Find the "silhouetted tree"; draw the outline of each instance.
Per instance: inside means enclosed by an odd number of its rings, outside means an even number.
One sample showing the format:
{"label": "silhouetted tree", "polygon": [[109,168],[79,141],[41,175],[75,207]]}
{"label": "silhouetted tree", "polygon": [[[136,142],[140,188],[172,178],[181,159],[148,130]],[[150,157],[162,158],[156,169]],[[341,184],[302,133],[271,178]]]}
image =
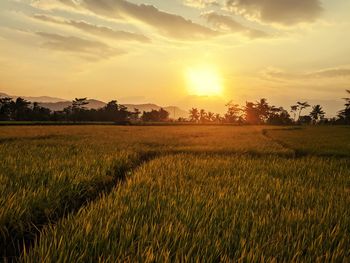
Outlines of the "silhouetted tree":
{"label": "silhouetted tree", "polygon": [[108,102],[104,107],[100,109],[100,115],[102,115],[101,118],[102,119],[105,121],[115,121],[113,122],[119,121],[119,106],[116,100],[111,100],[113,101]]}
{"label": "silhouetted tree", "polygon": [[30,120],[35,121],[49,121],[51,117],[51,110],[47,108],[43,107],[42,107],[38,104],[40,103],[34,102],[32,108],[31,117],[30,115]]}
{"label": "silhouetted tree", "polygon": [[87,98],[75,98],[75,100],[73,100],[72,105],[73,110],[76,109],[80,109],[78,110],[85,109],[87,108],[85,106],[89,104],[89,102],[87,100]]}
{"label": "silhouetted tree", "polygon": [[270,111],[270,107],[265,98],[263,98],[259,100],[261,101],[256,102],[255,107],[256,111],[257,110],[259,117],[259,122],[261,123],[265,123],[269,117]]}
{"label": "silhouetted tree", "polygon": [[219,113],[217,113],[216,115],[215,113],[214,120],[216,123],[220,123],[224,120],[223,119]]}
{"label": "silhouetted tree", "polygon": [[304,124],[310,124],[312,122],[312,118],[308,115],[304,115],[306,116],[300,116],[299,119],[299,123]]}
{"label": "silhouetted tree", "polygon": [[169,113],[165,110],[162,108],[157,111],[158,110],[153,110],[149,112],[146,112],[144,111],[142,116],[141,119],[146,122],[164,122],[169,120]]}
{"label": "silhouetted tree", "polygon": [[[345,108],[338,113],[339,122],[342,123],[346,124],[350,124],[350,98],[343,98],[345,101]],[[346,90],[346,92],[350,94],[350,90]]]}
{"label": "silhouetted tree", "polygon": [[4,98],[0,98],[0,120],[2,121],[6,121],[11,120],[11,115],[13,107],[14,102],[13,102],[12,98],[8,97],[2,97]]}
{"label": "silhouetted tree", "polygon": [[215,120],[215,113],[209,111],[207,114],[207,121],[212,122],[216,121]]}
{"label": "silhouetted tree", "polygon": [[90,115],[86,107],[86,106],[89,102],[88,103],[87,98],[74,98],[76,99],[72,101],[72,105],[65,108],[63,110],[66,116],[66,120],[75,121],[87,121],[91,119],[89,115]]}
{"label": "silhouetted tree", "polygon": [[130,119],[131,114],[132,113],[128,111],[126,106],[122,105],[120,105],[119,108],[118,116],[116,122],[117,122],[121,123],[126,122]]}
{"label": "silhouetted tree", "polygon": [[302,110],[306,109],[307,108],[311,106],[307,103],[309,102],[297,102],[298,108],[299,108],[299,112],[298,119],[300,119],[301,114]]}
{"label": "silhouetted tree", "polygon": [[135,108],[134,109],[133,113],[132,111],[130,117],[132,121],[138,121],[140,119],[141,111],[139,109]]}
{"label": "silhouetted tree", "polygon": [[268,124],[277,125],[288,125],[292,123],[292,119],[291,119],[289,114],[287,110],[286,110],[282,107],[277,108],[273,106],[269,108],[269,115],[267,121]]}
{"label": "silhouetted tree", "polygon": [[316,123],[324,118],[325,114],[325,113],[320,105],[316,105],[312,107],[312,111],[310,112],[310,116],[314,122],[315,123]]}
{"label": "silhouetted tree", "polygon": [[242,110],[238,104],[234,104],[231,100],[230,102],[226,104],[227,110],[226,115],[225,113],[225,118],[226,122],[231,123],[235,123],[239,122],[242,118]]}
{"label": "silhouetted tree", "polygon": [[183,117],[179,117],[177,121],[180,122],[187,122],[187,119]]}
{"label": "silhouetted tree", "polygon": [[199,116],[200,118],[199,112],[197,108],[192,108],[189,112],[189,117],[191,122],[198,122],[199,120]]}
{"label": "silhouetted tree", "polygon": [[13,108],[12,109],[12,115],[13,113],[12,119],[16,120],[17,121],[25,121],[30,119],[29,114],[30,116],[31,109],[30,111],[29,105],[32,104],[28,101],[20,97],[16,99],[15,103],[11,104]]}
{"label": "silhouetted tree", "polygon": [[[136,116],[135,113],[129,112],[125,106],[123,105],[119,105],[116,100],[111,100],[113,101],[108,102],[104,107],[99,109],[96,113],[97,117],[97,120],[107,121],[111,122],[120,123],[124,123],[129,122],[132,118]],[[93,109],[88,112],[93,113]],[[135,118],[138,118],[138,114],[137,117]]]}

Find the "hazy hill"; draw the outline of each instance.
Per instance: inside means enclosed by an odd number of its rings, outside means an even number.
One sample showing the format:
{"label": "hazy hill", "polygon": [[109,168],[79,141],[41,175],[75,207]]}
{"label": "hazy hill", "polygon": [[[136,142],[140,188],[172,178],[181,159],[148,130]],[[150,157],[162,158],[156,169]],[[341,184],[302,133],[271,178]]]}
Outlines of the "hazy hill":
{"label": "hazy hill", "polygon": [[[53,111],[60,111],[67,107],[72,105],[72,102],[64,99],[52,97],[44,96],[37,97],[15,96],[9,95],[5,93],[0,92],[0,97],[10,97],[14,99],[20,97],[32,102],[38,102],[40,106],[47,108]],[[162,107],[155,104],[148,103],[150,104],[124,104],[128,109],[130,111],[134,111],[134,109],[138,109],[142,112],[145,111],[158,110],[162,108],[169,112],[171,118],[177,118],[181,117],[186,118],[188,117],[188,113],[176,106],[172,106]],[[92,109],[97,109],[105,106],[106,104],[105,102],[93,99],[89,99],[86,107]]]}
{"label": "hazy hill", "polygon": [[0,93],[0,97],[12,97],[10,98],[15,99],[19,97],[20,97],[26,100],[33,102],[53,103],[59,102],[63,102],[67,101],[66,99],[56,98],[57,97],[41,96],[37,97],[25,96],[19,96],[11,95],[1,92]]}
{"label": "hazy hill", "polygon": [[[40,106],[48,108],[53,111],[60,111],[67,107],[72,105],[72,102],[70,101],[62,101],[62,102],[44,103],[40,103],[39,102]],[[86,105],[87,108],[92,109],[97,109],[105,106],[107,104],[104,102],[92,99],[88,99],[90,100],[86,100],[90,103]]]}

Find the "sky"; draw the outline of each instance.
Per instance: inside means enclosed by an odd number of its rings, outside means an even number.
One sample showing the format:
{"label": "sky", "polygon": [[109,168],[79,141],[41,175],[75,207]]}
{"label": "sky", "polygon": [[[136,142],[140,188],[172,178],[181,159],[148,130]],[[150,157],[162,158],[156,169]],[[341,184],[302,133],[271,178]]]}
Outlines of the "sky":
{"label": "sky", "polygon": [[345,0],[109,0],[0,0],[0,91],[11,95],[38,96],[46,95],[70,99],[77,97],[86,97],[108,101],[115,99],[122,103],[154,103],[165,106],[176,105],[186,109],[193,107],[202,107],[213,111],[222,112],[229,101],[240,103],[266,97],[272,105],[288,107],[298,101],[308,101],[312,104],[321,104],[331,117],[342,107],[345,89],[350,89],[350,1]]}

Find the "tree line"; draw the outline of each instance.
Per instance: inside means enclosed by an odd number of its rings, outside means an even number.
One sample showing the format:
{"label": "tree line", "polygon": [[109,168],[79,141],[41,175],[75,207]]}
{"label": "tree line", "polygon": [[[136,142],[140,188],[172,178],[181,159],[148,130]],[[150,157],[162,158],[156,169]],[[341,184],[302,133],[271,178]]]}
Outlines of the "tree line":
{"label": "tree line", "polygon": [[[350,124],[350,98],[344,98],[345,102],[343,110],[339,111],[337,117],[331,118],[325,118],[325,113],[321,105],[316,105],[312,106],[307,102],[298,102],[294,105],[291,106],[289,111],[281,107],[270,106],[268,102],[265,98],[255,102],[248,102],[243,106],[233,103],[232,101],[227,104],[227,111],[224,115],[216,114],[212,112],[207,112],[203,109],[193,108],[189,111],[189,121],[197,123],[224,123],[247,124],[252,124],[256,125],[261,124],[279,125],[302,124]],[[312,110],[308,114],[304,115],[304,111],[309,108]],[[350,89],[345,91],[350,95]]]}
{"label": "tree line", "polygon": [[[118,104],[116,100],[109,101],[104,107],[97,109],[89,109],[87,98],[77,98],[73,100],[71,105],[65,108],[61,111],[52,111],[36,102],[33,103],[20,97],[15,100],[8,97],[0,98],[0,121],[50,121],[73,122],[113,122],[121,124],[143,122],[163,122],[174,121],[169,118],[169,113],[163,109],[140,112],[137,108],[130,112],[124,105]],[[255,102],[247,102],[243,107],[230,101],[227,105],[227,112],[223,115],[201,109],[193,108],[189,111],[189,118],[180,118],[176,121],[182,122],[203,123],[215,123],[254,124],[286,125],[295,124],[350,124],[350,98],[344,98],[345,102],[345,108],[338,112],[338,116],[330,119],[325,118],[325,113],[321,105],[316,105],[312,106],[307,102],[298,102],[290,107],[289,111],[281,107],[270,106],[267,100],[263,98]],[[303,114],[309,107],[311,110],[309,114]],[[350,89],[346,92],[350,95]]]}
{"label": "tree line", "polygon": [[116,100],[113,100],[107,103],[104,107],[97,109],[90,109],[87,107],[88,103],[87,98],[77,98],[73,100],[71,105],[65,108],[61,111],[52,111],[49,109],[41,106],[36,102],[32,103],[19,97],[15,100],[9,97],[0,98],[0,121],[50,121],[73,122],[113,122],[121,124],[136,121],[151,121],[158,122],[167,121],[169,117],[169,113],[163,109],[146,112],[141,113],[138,109],[134,109],[134,111],[130,111],[123,105],[118,104]]}
{"label": "tree line", "polygon": [[309,115],[301,115],[302,111],[311,106],[306,102],[299,102],[291,107],[290,113],[282,107],[270,106],[266,99],[261,99],[256,102],[248,102],[243,106],[231,102],[227,104],[227,112],[222,116],[219,114],[215,114],[211,112],[207,112],[203,109],[199,110],[196,108],[192,108],[189,113],[190,121],[198,123],[206,123],[210,122],[219,123],[253,124],[287,125],[295,123],[302,123],[307,124],[325,122],[330,121],[324,118],[325,113],[320,105],[316,105],[312,107],[312,110]]}

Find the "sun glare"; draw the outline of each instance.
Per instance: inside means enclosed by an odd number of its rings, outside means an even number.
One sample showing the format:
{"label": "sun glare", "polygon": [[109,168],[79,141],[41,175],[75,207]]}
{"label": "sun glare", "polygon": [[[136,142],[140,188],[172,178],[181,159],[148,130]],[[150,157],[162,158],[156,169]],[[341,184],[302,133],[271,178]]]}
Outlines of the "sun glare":
{"label": "sun glare", "polygon": [[207,66],[198,67],[192,68],[187,69],[186,76],[188,84],[189,92],[191,95],[204,96],[217,96],[221,95],[223,90],[220,77],[218,73],[214,68]]}

